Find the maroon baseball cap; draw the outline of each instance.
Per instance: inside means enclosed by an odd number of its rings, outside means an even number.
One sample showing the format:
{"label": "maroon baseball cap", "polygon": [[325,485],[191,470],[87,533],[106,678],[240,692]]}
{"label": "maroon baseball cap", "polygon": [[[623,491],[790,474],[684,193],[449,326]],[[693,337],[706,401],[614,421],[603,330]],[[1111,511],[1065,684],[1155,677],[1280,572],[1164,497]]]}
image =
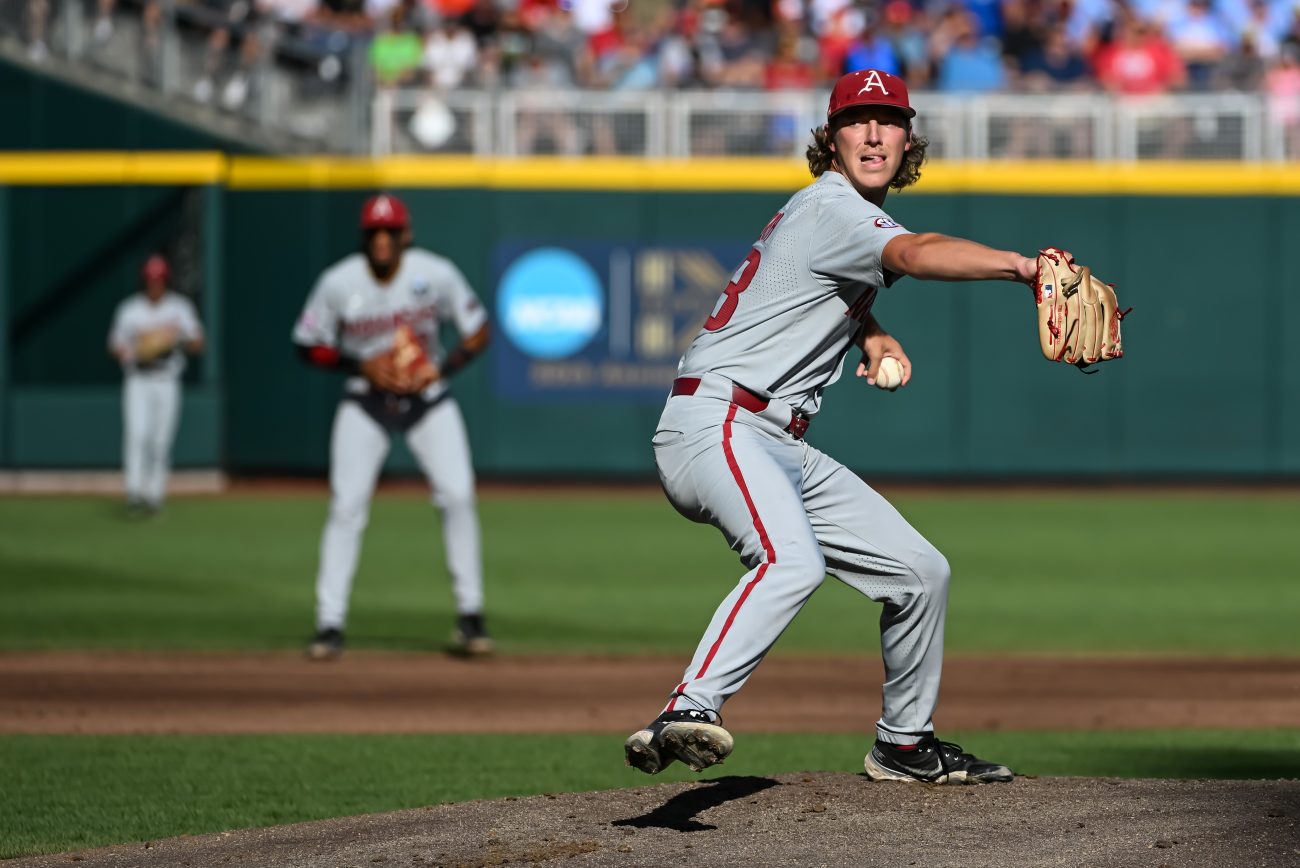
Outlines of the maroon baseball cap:
{"label": "maroon baseball cap", "polygon": [[406,229],[410,227],[410,215],[404,203],[393,195],[384,193],[371,197],[364,203],[361,215],[360,223],[362,230],[389,229]]}
{"label": "maroon baseball cap", "polygon": [[141,277],[145,282],[159,280],[166,282],[170,280],[170,268],[166,259],[161,254],[153,254],[146,259],[141,268]]}
{"label": "maroon baseball cap", "polygon": [[902,79],[890,73],[874,69],[865,69],[845,74],[836,82],[829,101],[827,117],[828,121],[843,110],[857,106],[881,105],[895,107],[911,118],[917,113],[910,105],[907,87]]}

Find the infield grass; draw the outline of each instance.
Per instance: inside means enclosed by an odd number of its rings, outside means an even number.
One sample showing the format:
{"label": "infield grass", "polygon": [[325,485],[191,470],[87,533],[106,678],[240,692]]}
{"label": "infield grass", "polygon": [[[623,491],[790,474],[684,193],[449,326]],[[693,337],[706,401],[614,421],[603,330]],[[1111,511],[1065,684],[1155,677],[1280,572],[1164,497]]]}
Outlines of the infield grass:
{"label": "infield grass", "polygon": [[[423,736],[0,736],[0,858],[247,827],[255,827],[466,800],[616,788],[731,775],[766,776],[801,770],[861,772],[861,757],[869,745],[863,736],[740,734],[735,755],[725,764],[697,776],[678,765],[651,779],[621,765],[621,737],[604,735],[514,737],[455,735]],[[1022,774],[1132,777],[1262,779],[1300,777],[1300,730],[1240,734],[1223,732],[983,733],[962,740],[967,748],[1006,763]]]}
{"label": "infield grass", "polygon": [[[969,652],[1300,655],[1294,614],[1300,610],[1300,495],[1293,493],[1078,491],[1061,494],[951,492],[905,493],[893,499],[903,513],[947,555],[954,569],[947,633],[948,650]],[[323,494],[176,498],[159,520],[127,522],[115,500],[90,497],[3,497],[0,505],[0,649],[121,648],[158,649],[297,649],[311,631],[317,547],[327,502]],[[481,502],[490,622],[505,653],[689,653],[718,603],[744,572],[718,532],[681,519],[658,493],[487,495]],[[435,510],[421,497],[392,493],[376,499],[356,583],[349,634],[352,647],[420,650],[441,647],[453,617]],[[780,642],[783,651],[871,653],[878,647],[878,606],[829,579]],[[1105,556],[1085,548],[1086,538],[1105,542]]]}

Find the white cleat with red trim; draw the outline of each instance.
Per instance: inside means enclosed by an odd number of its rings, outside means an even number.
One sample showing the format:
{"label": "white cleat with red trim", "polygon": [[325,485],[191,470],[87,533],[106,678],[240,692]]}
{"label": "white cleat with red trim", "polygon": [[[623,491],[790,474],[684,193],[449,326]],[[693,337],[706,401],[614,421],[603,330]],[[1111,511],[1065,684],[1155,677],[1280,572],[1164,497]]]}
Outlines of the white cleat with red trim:
{"label": "white cleat with red trim", "polygon": [[712,722],[706,713],[695,710],[664,712],[646,727],[632,734],[625,742],[626,764],[649,774],[657,774],[677,759],[696,772],[724,761],[731,753],[734,745],[732,737],[726,729]]}

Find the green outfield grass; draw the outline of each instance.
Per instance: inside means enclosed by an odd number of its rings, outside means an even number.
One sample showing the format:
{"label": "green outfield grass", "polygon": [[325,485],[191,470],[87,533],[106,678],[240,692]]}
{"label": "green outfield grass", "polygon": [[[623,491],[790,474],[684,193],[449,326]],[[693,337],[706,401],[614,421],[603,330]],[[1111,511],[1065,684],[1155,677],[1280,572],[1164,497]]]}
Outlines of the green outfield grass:
{"label": "green outfield grass", "polygon": [[[0,736],[0,858],[244,827],[262,826],[473,799],[614,788],[727,775],[770,775],[799,770],[859,771],[868,742],[857,736],[741,735],[728,763],[696,776],[678,765],[651,779],[621,765],[621,737],[605,735],[536,736],[527,739],[503,736]],[[1142,777],[1251,778],[1300,777],[1300,731],[1252,733],[1248,738],[1226,732],[988,733],[961,739],[967,748],[1010,765],[1022,774]]]}
{"label": "green outfield grass", "polygon": [[[902,512],[949,556],[955,573],[947,631],[949,651],[1300,655],[1294,616],[1300,608],[1300,496],[1292,493],[1147,493],[1119,491],[1056,495],[1016,493],[912,493],[895,498]],[[0,497],[0,649],[75,648],[228,649],[297,648],[310,631],[316,551],[327,502],[323,496],[241,496],[177,498],[157,521],[128,522],[110,498]],[[682,520],[658,494],[485,496],[482,503],[489,611],[505,652],[688,652],[716,605],[743,572],[717,531]],[[357,581],[350,631],[353,647],[428,650],[444,642],[452,610],[434,509],[417,496],[389,494],[376,500]],[[780,641],[783,651],[860,652],[878,646],[877,607],[831,579]],[[1088,538],[1105,543],[1105,556],[1087,548]]]}

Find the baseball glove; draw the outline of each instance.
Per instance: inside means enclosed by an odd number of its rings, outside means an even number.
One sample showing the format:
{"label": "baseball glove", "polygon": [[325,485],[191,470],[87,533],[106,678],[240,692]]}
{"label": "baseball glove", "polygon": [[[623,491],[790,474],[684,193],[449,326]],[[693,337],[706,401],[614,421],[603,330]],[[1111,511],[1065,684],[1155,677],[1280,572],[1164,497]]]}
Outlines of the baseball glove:
{"label": "baseball glove", "polygon": [[395,366],[400,374],[412,380],[422,380],[434,378],[436,372],[422,344],[407,325],[400,325],[395,332],[392,354]]}
{"label": "baseball glove", "polygon": [[1120,311],[1114,287],[1094,276],[1087,266],[1078,266],[1070,252],[1055,248],[1041,250],[1037,260],[1037,277],[1034,289],[1041,349],[1049,361],[1062,361],[1083,369],[1088,365],[1122,357],[1121,321],[1131,309]]}
{"label": "baseball glove", "polygon": [[141,332],[135,339],[133,348],[135,360],[141,363],[149,363],[169,354],[177,346],[178,336],[175,327],[163,327]]}

